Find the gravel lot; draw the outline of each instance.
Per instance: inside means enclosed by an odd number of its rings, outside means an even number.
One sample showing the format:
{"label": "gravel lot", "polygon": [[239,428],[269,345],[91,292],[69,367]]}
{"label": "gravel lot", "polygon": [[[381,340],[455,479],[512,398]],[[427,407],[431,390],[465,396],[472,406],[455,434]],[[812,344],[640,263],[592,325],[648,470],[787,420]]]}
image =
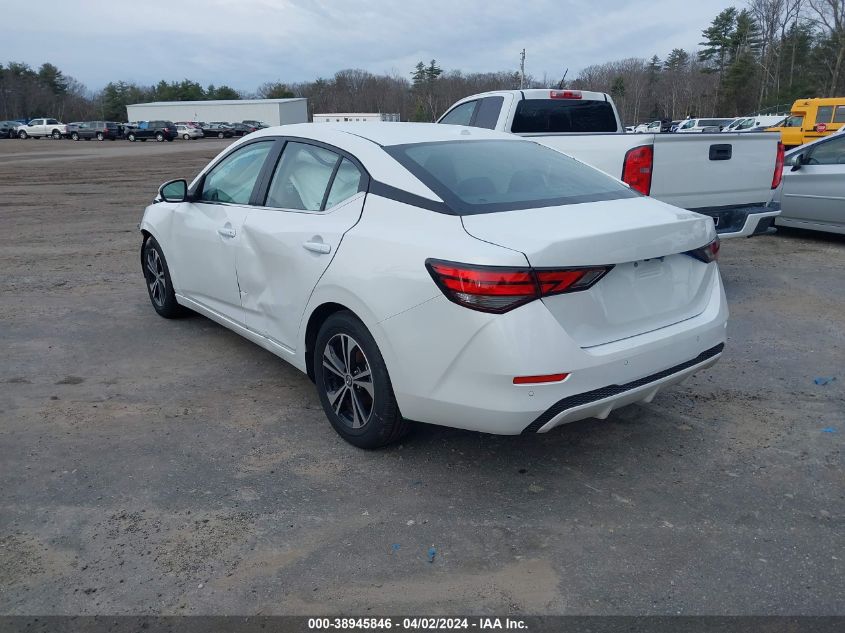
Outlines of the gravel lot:
{"label": "gravel lot", "polygon": [[[587,420],[532,437],[498,437],[422,425],[402,445],[367,453],[345,444],[327,424],[310,380],[277,358],[202,317],[161,320],[150,306],[140,271],[138,220],[162,180],[195,174],[227,141],[152,143],[0,140],[0,355],[0,614],[309,614],[314,613],[845,614],[845,548],[843,443],[845,420],[845,238],[796,232],[723,243],[721,264],[732,312],[727,351],[721,362],[647,404],[623,409],[605,421]],[[813,383],[817,376],[839,376],[825,387]]]}

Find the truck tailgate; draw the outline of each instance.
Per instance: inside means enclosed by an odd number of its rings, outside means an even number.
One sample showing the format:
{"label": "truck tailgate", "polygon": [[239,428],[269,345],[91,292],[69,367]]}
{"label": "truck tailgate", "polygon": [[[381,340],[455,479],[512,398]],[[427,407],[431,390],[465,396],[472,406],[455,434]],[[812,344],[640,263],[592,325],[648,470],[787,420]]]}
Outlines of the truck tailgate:
{"label": "truck tailgate", "polygon": [[699,208],[759,204],[765,204],[772,196],[771,185],[776,162],[778,135],[764,133],[738,134],[659,134],[653,136],[654,156],[651,196],[673,205],[694,210]]}

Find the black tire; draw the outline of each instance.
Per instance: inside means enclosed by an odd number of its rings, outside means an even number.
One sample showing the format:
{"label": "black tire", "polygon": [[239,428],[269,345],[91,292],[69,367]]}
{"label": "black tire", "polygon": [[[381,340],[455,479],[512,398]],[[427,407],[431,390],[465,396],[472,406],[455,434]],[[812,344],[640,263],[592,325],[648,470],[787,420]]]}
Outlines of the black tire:
{"label": "black tire", "polygon": [[177,303],[167,263],[162,250],[155,238],[149,237],[145,242],[142,249],[142,269],[151,303],[158,314],[165,318],[177,318],[185,314],[186,309]]}
{"label": "black tire", "polygon": [[224,134],[223,132],[219,132],[217,136],[218,136],[219,140],[220,139],[224,138]]}
{"label": "black tire", "polygon": [[[325,413],[336,432],[346,441],[360,448],[374,449],[397,441],[410,430],[411,423],[403,419],[394,395],[385,363],[374,339],[362,322],[349,311],[341,311],[330,315],[320,328],[313,352],[315,384]],[[324,356],[334,366],[334,372],[324,364]],[[366,369],[371,380],[355,379],[356,375],[366,377]],[[343,350],[344,340],[348,346]],[[348,363],[341,356],[348,357]]]}
{"label": "black tire", "polygon": [[157,142],[163,142],[165,139],[164,135],[160,132],[158,133],[156,133],[155,137]]}
{"label": "black tire", "polygon": [[136,140],[136,138],[134,134],[130,133],[127,137],[130,142],[135,142]]}
{"label": "black tire", "polygon": [[102,132],[98,132],[96,135],[97,140],[100,141],[104,141],[105,139],[104,135]]}
{"label": "black tire", "polygon": [[62,135],[60,131],[58,130],[53,130],[51,134],[51,135],[54,140],[58,140],[61,139]]}
{"label": "black tire", "polygon": [[183,137],[184,140],[190,140],[190,136],[188,134],[184,134]]}
{"label": "black tire", "polygon": [[165,140],[167,140],[167,142],[172,142],[174,139],[174,137],[169,137]]}
{"label": "black tire", "polygon": [[79,137],[78,133],[75,132],[71,134],[71,139],[75,141],[79,141],[80,137]]}
{"label": "black tire", "polygon": [[26,131],[22,130],[21,130],[18,135],[20,139],[24,140],[28,138],[28,135]]}

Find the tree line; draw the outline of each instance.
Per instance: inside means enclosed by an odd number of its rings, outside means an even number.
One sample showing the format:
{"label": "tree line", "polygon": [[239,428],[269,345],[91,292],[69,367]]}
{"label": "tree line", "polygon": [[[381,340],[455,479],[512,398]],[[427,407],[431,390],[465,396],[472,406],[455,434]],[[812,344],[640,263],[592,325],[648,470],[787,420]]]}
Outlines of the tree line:
{"label": "tree line", "polygon": [[399,113],[402,120],[433,121],[452,103],[470,94],[496,89],[535,88],[566,88],[609,92],[614,98],[626,124],[661,118],[679,119],[688,116],[733,116],[766,110],[783,111],[797,98],[845,95],[845,0],[748,0],[747,7],[723,9],[702,32],[699,48],[673,49],[665,57],[629,58],[586,67],[574,79],[521,76],[515,71],[475,73],[441,69],[436,60],[420,61],[409,74],[377,74],[358,69],[338,70],[332,77],[297,83],[267,82],[252,92],[238,91],[226,85],[203,85],[188,79],[146,86],[124,81],[109,82],[102,90],[93,92],[49,62],[36,69],[16,61],[0,66],[0,115],[3,119],[51,116],[69,120],[101,119],[123,121],[127,104],[160,101],[307,97],[311,114],[325,112],[374,112]]}

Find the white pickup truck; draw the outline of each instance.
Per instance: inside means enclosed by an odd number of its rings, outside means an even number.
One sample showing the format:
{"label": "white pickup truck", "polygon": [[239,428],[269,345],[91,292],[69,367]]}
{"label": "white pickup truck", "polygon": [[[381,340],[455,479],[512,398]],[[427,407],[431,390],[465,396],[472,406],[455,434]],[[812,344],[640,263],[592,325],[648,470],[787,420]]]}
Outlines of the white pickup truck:
{"label": "white pickup truck", "polygon": [[67,126],[56,119],[50,118],[38,118],[32,120],[27,124],[20,125],[16,128],[16,132],[19,138],[23,139],[30,138],[51,137],[55,139],[61,139],[67,132]]}
{"label": "white pickup truck", "polygon": [[467,97],[449,108],[437,123],[479,127],[514,133],[567,154],[622,180],[635,190],[673,205],[711,216],[721,238],[749,236],[769,232],[781,208],[772,198],[781,178],[784,150],[776,134],[626,134],[612,99],[604,93],[569,90],[530,89],[488,92]]}

